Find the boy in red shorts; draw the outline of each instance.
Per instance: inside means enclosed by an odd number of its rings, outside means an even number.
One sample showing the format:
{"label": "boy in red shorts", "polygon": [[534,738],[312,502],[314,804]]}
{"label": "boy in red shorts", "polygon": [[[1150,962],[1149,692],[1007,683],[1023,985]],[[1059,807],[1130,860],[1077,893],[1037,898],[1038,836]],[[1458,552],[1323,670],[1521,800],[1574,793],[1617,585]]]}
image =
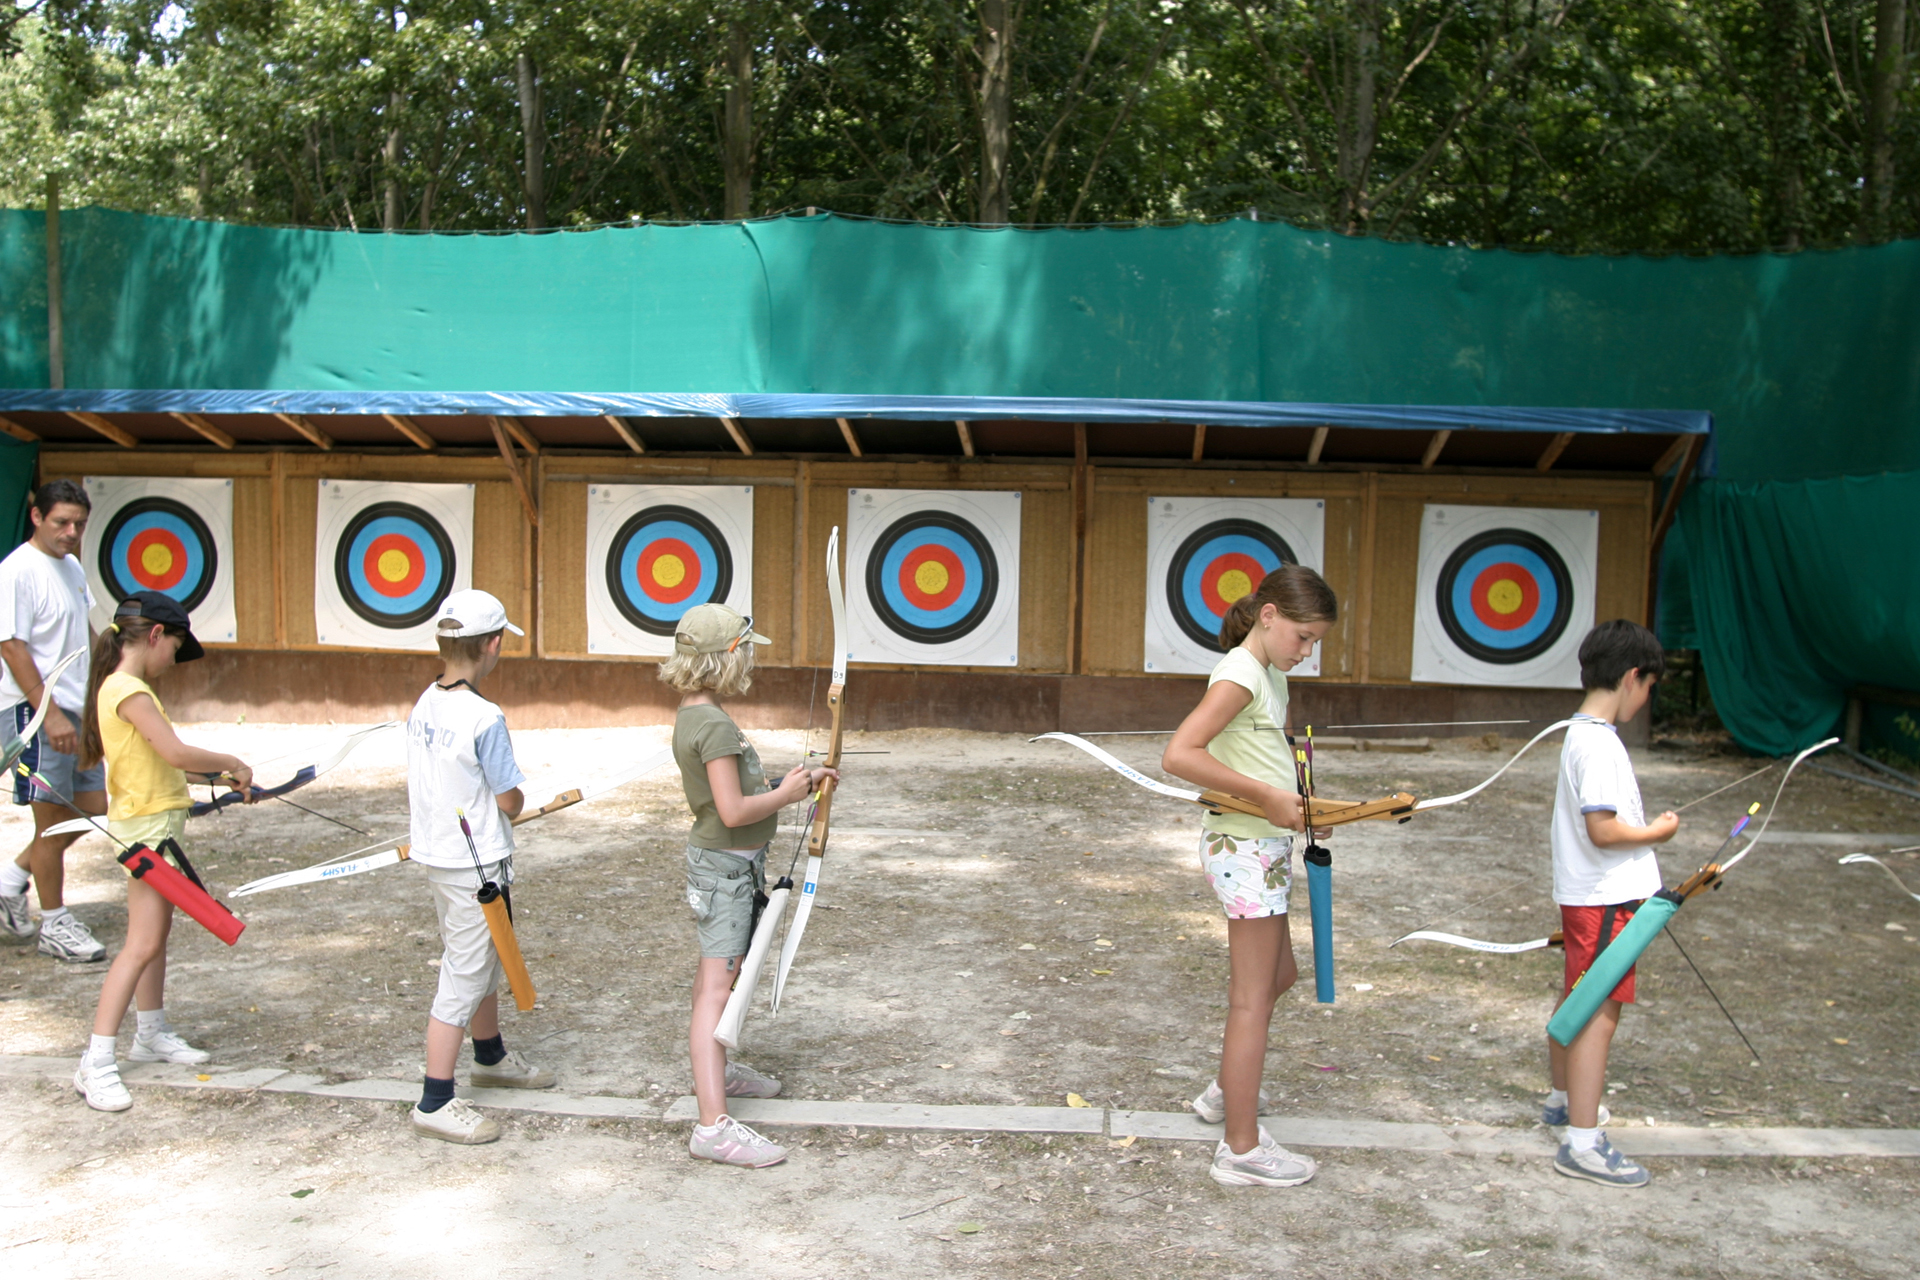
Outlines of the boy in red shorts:
{"label": "boy in red shorts", "polygon": [[[1595,626],[1578,650],[1585,698],[1566,734],[1558,773],[1551,833],[1555,901],[1560,907],[1566,954],[1563,998],[1631,917],[1637,905],[1664,887],[1653,846],[1671,839],[1680,825],[1676,813],[1666,812],[1647,825],[1636,777],[1617,728],[1643,710],[1665,665],[1661,644],[1649,629],[1624,619]],[[1630,970],[1573,1043],[1565,1048],[1548,1038],[1553,1087],[1542,1120],[1568,1127],[1554,1159],[1557,1172],[1606,1185],[1632,1187],[1645,1186],[1650,1175],[1611,1146],[1601,1126],[1605,1117],[1600,1106],[1610,1046],[1624,1004],[1634,1000],[1634,973]]]}

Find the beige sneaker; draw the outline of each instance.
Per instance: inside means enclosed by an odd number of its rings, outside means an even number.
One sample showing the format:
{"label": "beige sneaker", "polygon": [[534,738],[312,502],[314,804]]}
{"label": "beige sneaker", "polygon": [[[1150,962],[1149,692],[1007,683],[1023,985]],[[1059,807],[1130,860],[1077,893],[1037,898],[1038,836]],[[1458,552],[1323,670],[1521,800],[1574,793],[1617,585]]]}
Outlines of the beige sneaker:
{"label": "beige sneaker", "polygon": [[[1224,1093],[1216,1078],[1208,1086],[1201,1096],[1193,1100],[1191,1107],[1204,1123],[1219,1124],[1224,1122],[1226,1114]],[[1263,1087],[1258,1094],[1258,1114],[1267,1115],[1272,1099]]]}
{"label": "beige sneaker", "polygon": [[693,1156],[725,1164],[762,1169],[787,1159],[787,1150],[727,1115],[721,1115],[713,1127],[694,1125],[688,1148]]}
{"label": "beige sneaker", "polygon": [[434,1112],[423,1112],[416,1106],[411,1113],[412,1129],[421,1135],[457,1144],[476,1145],[493,1142],[501,1137],[501,1129],[497,1122],[484,1116],[468,1100],[456,1098]]}
{"label": "beige sneaker", "polygon": [[508,1050],[505,1059],[491,1065],[474,1064],[469,1075],[470,1084],[475,1087],[497,1087],[535,1089],[552,1088],[555,1083],[555,1076],[551,1071],[534,1067],[516,1050]]}
{"label": "beige sneaker", "polygon": [[778,1097],[782,1089],[781,1082],[742,1063],[728,1062],[725,1075],[725,1096],[764,1099]]}

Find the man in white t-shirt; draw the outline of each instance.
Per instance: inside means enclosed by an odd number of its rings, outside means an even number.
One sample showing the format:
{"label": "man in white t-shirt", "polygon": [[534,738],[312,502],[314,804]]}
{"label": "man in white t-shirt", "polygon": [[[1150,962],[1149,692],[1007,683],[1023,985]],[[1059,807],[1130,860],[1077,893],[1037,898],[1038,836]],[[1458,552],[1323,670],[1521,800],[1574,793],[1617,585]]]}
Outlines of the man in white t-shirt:
{"label": "man in white t-shirt", "polygon": [[[42,677],[75,651],[90,649],[89,610],[93,603],[78,554],[91,508],[84,488],[70,480],[52,480],[35,490],[30,508],[33,535],[0,562],[0,704],[12,718],[11,731],[23,729],[37,709],[46,687]],[[51,785],[52,791],[16,772],[13,778],[13,803],[31,807],[35,833],[75,815],[53,792],[71,799],[85,814],[105,813],[104,767],[79,768],[78,752],[89,665],[84,658],[67,666],[53,685],[53,705],[21,762]],[[36,836],[15,860],[0,866],[0,938],[24,939],[35,935],[25,895],[30,878],[37,886],[42,912],[37,950],[65,962],[90,962],[105,958],[105,948],[63,904],[64,853],[78,835]]]}

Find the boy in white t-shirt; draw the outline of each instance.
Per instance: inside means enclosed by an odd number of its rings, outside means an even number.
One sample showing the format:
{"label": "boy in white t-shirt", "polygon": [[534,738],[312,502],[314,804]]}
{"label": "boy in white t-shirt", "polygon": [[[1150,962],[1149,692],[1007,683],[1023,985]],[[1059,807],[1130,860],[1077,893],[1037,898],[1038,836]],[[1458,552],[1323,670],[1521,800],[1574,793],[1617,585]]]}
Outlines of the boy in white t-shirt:
{"label": "boy in white t-shirt", "polygon": [[[498,664],[504,631],[525,634],[510,623],[499,600],[486,591],[468,590],[451,594],[438,609],[436,635],[445,671],[420,697],[407,722],[411,860],[422,867],[430,883],[444,947],[436,994],[429,1016],[423,1097],[411,1114],[412,1128],[422,1135],[465,1145],[497,1141],[500,1127],[454,1093],[454,1075],[462,1040],[472,1033],[475,1064],[469,1078],[474,1086],[546,1088],[556,1079],[505,1048],[499,1026],[497,990],[504,973],[477,893],[483,883],[512,884],[512,819],[523,810],[522,781],[502,711],[479,693],[476,687]],[[468,817],[473,847],[460,827],[460,812]]]}
{"label": "boy in white t-shirt", "polygon": [[[1653,633],[1637,623],[1616,619],[1593,628],[1579,649],[1585,698],[1566,734],[1558,773],[1551,833],[1555,901],[1560,907],[1566,958],[1562,999],[1632,916],[1638,906],[1664,886],[1653,846],[1673,838],[1680,821],[1671,811],[1646,824],[1638,783],[1617,729],[1644,709],[1665,666],[1664,652]],[[1610,1045],[1624,1004],[1634,999],[1634,974],[1631,969],[1579,1036],[1566,1048],[1548,1038],[1553,1089],[1541,1119],[1550,1126],[1566,1125],[1566,1138],[1554,1157],[1556,1171],[1605,1185],[1635,1187],[1647,1184],[1648,1172],[1611,1147],[1601,1126],[1605,1118],[1601,1104]]]}

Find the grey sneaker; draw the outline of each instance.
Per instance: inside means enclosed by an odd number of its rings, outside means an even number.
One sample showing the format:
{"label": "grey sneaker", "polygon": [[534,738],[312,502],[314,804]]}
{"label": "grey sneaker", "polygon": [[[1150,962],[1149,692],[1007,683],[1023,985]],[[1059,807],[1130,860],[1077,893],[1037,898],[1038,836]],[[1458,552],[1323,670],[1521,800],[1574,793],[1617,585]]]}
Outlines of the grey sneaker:
{"label": "grey sneaker", "polygon": [[78,963],[98,962],[106,956],[106,947],[96,940],[84,923],[70,913],[51,922],[42,921],[37,947],[38,953],[64,961]]}
{"label": "grey sneaker", "polygon": [[1575,1153],[1567,1143],[1561,1143],[1554,1160],[1554,1169],[1566,1176],[1585,1179],[1602,1185],[1629,1188],[1643,1187],[1651,1180],[1648,1172],[1615,1149],[1603,1131],[1596,1149]]}
{"label": "grey sneaker", "polygon": [[199,1065],[210,1061],[211,1053],[192,1046],[170,1028],[166,1028],[149,1039],[136,1038],[129,1055],[130,1062],[163,1062],[186,1065]]}
{"label": "grey sneaker", "polygon": [[123,1111],[131,1107],[132,1099],[120,1076],[117,1061],[109,1059],[103,1063],[96,1063],[83,1057],[74,1077],[74,1085],[88,1106],[96,1110],[111,1112]]}
{"label": "grey sneaker", "polygon": [[484,1116],[467,1099],[455,1098],[432,1113],[421,1111],[417,1106],[411,1110],[411,1125],[415,1132],[427,1137],[461,1145],[477,1145],[497,1141],[502,1133],[497,1122]]}
{"label": "grey sneaker", "polygon": [[[1564,1105],[1551,1107],[1543,1106],[1540,1115],[1540,1124],[1550,1128],[1565,1128],[1569,1123],[1568,1108]],[[1611,1116],[1609,1110],[1604,1104],[1599,1104],[1597,1126],[1602,1127],[1609,1123]]]}
{"label": "grey sneaker", "polygon": [[725,1096],[763,1099],[778,1097],[782,1088],[780,1081],[744,1064],[730,1061],[726,1066],[725,1081]]}
{"label": "grey sneaker", "polygon": [[[1224,1093],[1217,1079],[1211,1082],[1201,1096],[1192,1102],[1191,1107],[1206,1124],[1223,1124],[1226,1115]],[[1258,1111],[1265,1115],[1272,1101],[1267,1092],[1262,1088],[1258,1095]]]}
{"label": "grey sneaker", "polygon": [[1309,1158],[1295,1154],[1278,1145],[1263,1126],[1259,1132],[1259,1144],[1247,1153],[1235,1155],[1224,1140],[1218,1144],[1210,1172],[1214,1181],[1227,1186],[1255,1186],[1288,1187],[1304,1184],[1317,1173],[1317,1164]]}
{"label": "grey sneaker", "polygon": [[725,1164],[754,1168],[763,1168],[777,1164],[788,1158],[786,1149],[772,1142],[745,1125],[723,1114],[711,1128],[695,1124],[689,1143],[689,1151],[693,1156]]}
{"label": "grey sneaker", "polygon": [[555,1076],[551,1071],[534,1067],[516,1050],[508,1050],[505,1059],[491,1065],[474,1064],[469,1075],[470,1084],[475,1087],[498,1087],[532,1089],[551,1088],[555,1083]]}
{"label": "grey sneaker", "polygon": [[27,893],[23,891],[20,895],[0,895],[0,936],[10,940],[24,940],[32,937],[37,929],[29,914]]}

